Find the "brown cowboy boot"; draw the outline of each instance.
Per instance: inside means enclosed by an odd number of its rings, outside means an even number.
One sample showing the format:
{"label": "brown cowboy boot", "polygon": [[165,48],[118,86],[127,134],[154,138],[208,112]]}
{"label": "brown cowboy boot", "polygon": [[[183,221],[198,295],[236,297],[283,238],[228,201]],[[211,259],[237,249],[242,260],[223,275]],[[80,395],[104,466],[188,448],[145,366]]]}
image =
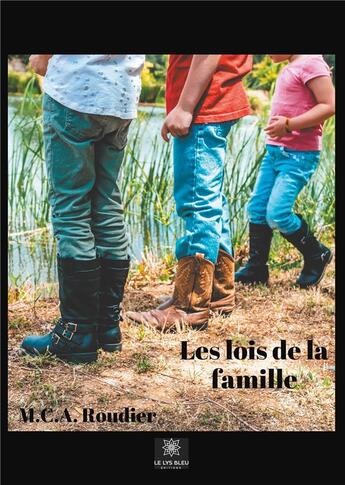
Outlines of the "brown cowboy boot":
{"label": "brown cowboy boot", "polygon": [[234,258],[228,253],[220,249],[218,256],[217,262],[215,267],[212,296],[210,306],[210,310],[215,313],[226,315],[230,315],[234,309],[235,305],[235,280],[234,282],[235,265]]}
{"label": "brown cowboy boot", "polygon": [[[234,259],[231,255],[220,249],[218,256],[217,262],[215,266],[213,286],[213,290],[210,305],[210,311],[224,315],[230,315],[235,307],[235,293],[234,272],[235,266]],[[173,297],[169,297],[162,304],[157,307],[157,310],[164,310],[171,306],[173,301]]]}
{"label": "brown cowboy boot", "polygon": [[177,324],[185,323],[194,329],[203,330],[207,328],[214,270],[215,265],[203,257],[205,256],[198,253],[194,256],[188,256],[180,259],[178,263],[175,281],[175,287],[172,299],[172,303],[168,308],[161,310],[156,309],[146,312],[126,312],[126,317],[133,322],[137,324],[145,324],[161,331],[166,332],[175,329]]}

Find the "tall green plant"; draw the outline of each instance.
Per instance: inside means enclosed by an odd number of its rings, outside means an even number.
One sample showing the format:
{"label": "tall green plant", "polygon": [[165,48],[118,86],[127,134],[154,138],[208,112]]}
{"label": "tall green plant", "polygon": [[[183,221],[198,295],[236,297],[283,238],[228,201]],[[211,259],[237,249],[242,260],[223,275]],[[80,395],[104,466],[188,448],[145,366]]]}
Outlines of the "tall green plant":
{"label": "tall green plant", "polygon": [[33,78],[27,85],[21,102],[17,108],[16,114],[9,123],[13,126],[13,142],[12,149],[9,153],[10,157],[9,164],[9,223],[10,231],[24,230],[31,228],[43,227],[47,224],[49,208],[47,198],[48,184],[45,172],[43,152],[43,138],[41,118],[41,96],[34,95],[35,89],[35,79]]}

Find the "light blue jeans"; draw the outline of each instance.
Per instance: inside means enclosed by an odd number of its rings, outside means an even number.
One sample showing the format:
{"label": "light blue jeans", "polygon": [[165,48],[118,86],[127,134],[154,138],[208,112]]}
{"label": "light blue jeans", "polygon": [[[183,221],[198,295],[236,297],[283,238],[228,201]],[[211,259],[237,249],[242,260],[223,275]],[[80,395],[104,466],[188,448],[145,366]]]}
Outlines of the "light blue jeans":
{"label": "light blue jeans", "polygon": [[320,151],[297,151],[280,146],[270,145],[266,145],[267,152],[262,162],[253,192],[247,208],[250,223],[258,224],[268,224],[272,229],[276,229],[285,234],[290,234],[298,230],[301,226],[301,220],[294,214],[292,210],[297,197],[303,188],[308,182],[316,169],[320,158]]}
{"label": "light blue jeans", "polygon": [[203,124],[193,124],[188,135],[184,137],[174,138],[173,152],[174,164],[174,196],[178,215],[185,221],[185,235],[176,242],[176,255],[177,259],[187,256],[192,256],[198,253],[202,253],[206,259],[214,263],[218,260],[218,253],[220,248],[232,255],[232,247],[229,223],[229,216],[228,203],[223,192],[224,166],[226,152],[227,136],[231,127],[237,121]]}

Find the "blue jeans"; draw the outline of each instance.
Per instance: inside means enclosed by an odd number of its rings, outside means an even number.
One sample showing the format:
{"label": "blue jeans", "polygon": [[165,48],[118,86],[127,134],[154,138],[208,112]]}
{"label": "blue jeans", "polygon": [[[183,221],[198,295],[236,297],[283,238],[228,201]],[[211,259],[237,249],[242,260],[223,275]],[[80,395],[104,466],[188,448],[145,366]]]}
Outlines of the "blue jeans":
{"label": "blue jeans", "polygon": [[176,255],[177,259],[187,256],[192,256],[198,253],[202,253],[206,259],[214,263],[218,260],[218,253],[220,248],[232,255],[232,248],[230,232],[228,203],[223,192],[224,166],[225,161],[227,137],[231,127],[237,121],[203,124],[193,124],[187,137],[174,138],[173,152],[174,164],[174,195],[177,213],[185,221],[185,235],[176,242]]}
{"label": "blue jeans", "polygon": [[81,113],[65,107],[45,93],[43,100],[43,115],[45,155],[49,185],[49,200],[52,207],[52,225],[57,241],[58,255],[62,258],[72,258],[78,260],[92,260],[97,256],[108,259],[128,259],[128,243],[120,191],[117,182],[126,144],[130,121],[110,116]]}
{"label": "blue jeans", "polygon": [[272,229],[276,229],[285,234],[290,234],[298,230],[301,226],[301,221],[292,211],[296,199],[303,187],[307,184],[317,167],[320,157],[320,151],[297,151],[280,146],[270,145],[266,145],[267,152],[262,162],[253,192],[247,208],[250,223],[258,224],[268,224]]}

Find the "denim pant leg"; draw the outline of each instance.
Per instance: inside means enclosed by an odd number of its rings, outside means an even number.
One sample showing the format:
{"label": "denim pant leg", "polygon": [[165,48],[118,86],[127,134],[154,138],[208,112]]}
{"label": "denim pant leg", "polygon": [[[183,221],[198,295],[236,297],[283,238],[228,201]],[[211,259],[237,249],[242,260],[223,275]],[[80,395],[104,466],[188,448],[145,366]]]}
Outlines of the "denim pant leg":
{"label": "denim pant leg", "polygon": [[177,259],[187,256],[192,256],[198,253],[204,254],[205,258],[214,263],[217,261],[222,230],[222,189],[226,142],[223,130],[218,124],[193,124],[187,137],[174,138],[174,195],[178,215],[185,221],[185,235],[176,242],[176,255]]}
{"label": "denim pant leg", "polygon": [[267,206],[275,180],[277,173],[274,167],[274,150],[267,146],[267,151],[262,161],[253,191],[247,207],[247,212],[250,223],[257,224],[267,224],[266,216]]}
{"label": "denim pant leg", "polygon": [[229,254],[233,255],[233,249],[231,237],[230,225],[230,221],[229,206],[228,201],[224,193],[221,194],[222,200],[222,226],[220,242],[219,248],[225,251]]}
{"label": "denim pant leg", "polygon": [[111,130],[103,138],[95,144],[96,169],[96,181],[94,189],[92,193],[92,230],[94,234],[97,256],[108,259],[123,260],[128,258],[128,241],[124,218],[124,213],[121,196],[117,181],[124,153],[130,121],[114,118],[109,121],[108,130]]}
{"label": "denim pant leg", "polygon": [[[221,195],[222,199],[222,228],[220,242],[220,248],[229,254],[233,255],[233,250],[231,234],[230,227],[230,223],[229,204],[227,199],[224,193],[224,183],[225,161],[225,152],[224,155],[223,178]],[[222,123],[218,126],[222,131],[222,136],[226,138],[231,128],[236,124],[238,120],[234,120],[228,122]]]}
{"label": "denim pant leg", "polygon": [[285,234],[290,234],[298,230],[301,226],[301,221],[293,212],[293,206],[299,194],[303,188],[308,182],[315,171],[319,160],[320,152],[315,151],[305,152],[284,149],[282,146],[279,155],[275,160],[275,166],[278,172],[270,197],[267,207],[267,221],[271,228],[276,229]]}
{"label": "denim pant leg", "polygon": [[50,185],[49,198],[52,208],[52,221],[54,233],[57,239],[58,255],[62,258],[71,258],[79,260],[87,260],[94,259],[96,255],[94,238],[91,228],[91,202],[90,195],[95,182],[95,168],[94,143],[101,135],[102,127],[93,123],[88,116],[65,107],[45,94],[43,104],[45,155],[49,185]]}

